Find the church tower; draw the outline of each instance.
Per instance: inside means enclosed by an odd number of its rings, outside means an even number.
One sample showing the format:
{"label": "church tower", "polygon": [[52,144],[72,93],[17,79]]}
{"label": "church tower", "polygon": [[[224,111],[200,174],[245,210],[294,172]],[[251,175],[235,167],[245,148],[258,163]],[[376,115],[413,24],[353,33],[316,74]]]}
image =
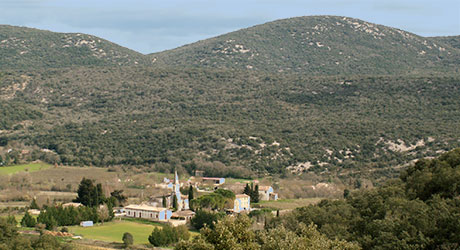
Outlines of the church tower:
{"label": "church tower", "polygon": [[177,198],[178,210],[182,210],[182,201],[180,189],[180,183],[179,178],[176,170],[175,172],[174,189],[174,194],[176,197]]}

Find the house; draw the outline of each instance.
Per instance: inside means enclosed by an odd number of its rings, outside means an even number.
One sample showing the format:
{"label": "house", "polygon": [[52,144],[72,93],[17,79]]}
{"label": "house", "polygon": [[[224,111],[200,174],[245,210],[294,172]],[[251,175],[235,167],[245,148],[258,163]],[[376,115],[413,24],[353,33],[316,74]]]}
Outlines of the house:
{"label": "house", "polygon": [[251,210],[250,207],[250,198],[248,195],[244,194],[238,194],[235,196],[233,212],[237,213],[244,212],[248,212]]}
{"label": "house", "polygon": [[202,180],[203,184],[208,184],[221,185],[225,183],[225,178],[209,177],[202,177]]}
{"label": "house", "polygon": [[125,216],[127,217],[138,218],[146,219],[156,221],[167,221],[171,218],[172,214],[172,211],[166,208],[149,206],[149,205],[142,204],[140,205],[131,205],[124,207]]}
{"label": "house", "polygon": [[273,200],[277,200],[278,198],[278,194],[273,192],[275,191],[273,189],[271,186],[259,186],[259,192],[260,200],[264,201]]}
{"label": "house", "polygon": [[180,220],[182,220],[188,222],[194,217],[195,214],[196,213],[190,210],[183,210],[185,211],[181,211],[173,212],[171,218],[171,219]]}

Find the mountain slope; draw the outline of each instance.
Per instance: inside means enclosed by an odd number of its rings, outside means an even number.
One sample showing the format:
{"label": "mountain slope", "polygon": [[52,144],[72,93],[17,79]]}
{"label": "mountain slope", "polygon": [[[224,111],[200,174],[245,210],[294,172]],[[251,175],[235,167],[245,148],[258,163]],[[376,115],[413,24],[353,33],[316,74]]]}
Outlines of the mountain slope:
{"label": "mountain slope", "polygon": [[146,60],[145,56],[139,53],[94,36],[77,33],[60,33],[28,28],[4,25],[0,25],[0,67],[4,69],[9,68],[15,68],[19,69],[28,68],[51,68],[84,65],[129,65],[144,64]]}
{"label": "mountain slope", "polygon": [[460,62],[455,63],[443,59],[460,54],[458,50],[443,42],[439,42],[434,39],[422,37],[400,30],[345,17],[327,16],[311,16],[279,20],[241,30],[198,42],[175,49],[150,55],[155,64],[184,67],[205,67],[251,69],[255,70],[299,72],[321,75],[352,74],[383,74],[424,72],[429,69],[439,71],[448,71],[456,68]]}
{"label": "mountain slope", "polygon": [[[395,170],[390,168],[420,157],[436,155],[440,151],[459,146],[460,96],[459,76],[440,75],[414,76],[313,77],[299,74],[267,73],[252,70],[180,69],[153,69],[149,67],[76,67],[70,68],[29,72],[26,76],[19,72],[4,73],[0,95],[7,117],[11,117],[1,128],[1,136],[11,141],[5,150],[21,142],[36,149],[35,157],[46,152],[55,152],[42,158],[48,161],[72,165],[146,165],[160,171],[181,166],[190,170],[212,166],[217,168],[211,175],[224,175],[240,166],[257,173],[313,172],[327,177],[335,173],[339,176],[371,175],[377,177],[394,175]],[[247,174],[239,170],[232,176],[243,177]]]}

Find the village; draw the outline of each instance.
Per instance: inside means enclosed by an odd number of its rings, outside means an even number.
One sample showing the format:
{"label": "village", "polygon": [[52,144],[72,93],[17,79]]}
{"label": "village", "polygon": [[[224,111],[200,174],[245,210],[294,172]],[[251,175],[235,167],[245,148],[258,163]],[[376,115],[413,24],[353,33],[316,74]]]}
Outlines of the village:
{"label": "village", "polygon": [[[190,197],[190,190],[197,190],[197,194],[204,196],[212,193],[216,190],[221,189],[229,190],[235,194],[232,202],[223,207],[228,216],[240,213],[248,213],[255,208],[251,208],[251,196],[244,192],[245,186],[241,183],[225,187],[221,187],[225,184],[225,178],[209,177],[202,177],[200,171],[196,171],[196,176],[191,176],[188,180],[181,182],[176,170],[173,181],[165,177],[162,183],[155,186],[163,188],[164,193],[151,198],[149,202],[144,202],[140,204],[130,204],[124,207],[115,208],[115,216],[118,217],[122,216],[126,217],[137,218],[161,222],[168,222],[175,226],[179,225],[183,225],[189,222],[195,214],[192,208]],[[278,194],[274,192],[273,187],[269,186],[258,186],[258,180],[251,182],[250,186],[256,189],[259,199],[264,201],[273,200],[278,200]],[[181,190],[188,190],[189,195],[181,193]],[[245,183],[248,188],[250,183]]]}

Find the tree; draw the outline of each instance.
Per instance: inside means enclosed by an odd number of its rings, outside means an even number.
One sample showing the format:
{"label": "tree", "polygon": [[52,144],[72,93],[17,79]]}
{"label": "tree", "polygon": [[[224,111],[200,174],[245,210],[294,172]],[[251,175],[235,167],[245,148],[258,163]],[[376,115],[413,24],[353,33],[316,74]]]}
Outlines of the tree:
{"label": "tree", "polygon": [[188,194],[188,198],[189,202],[194,199],[194,192],[193,187],[191,184],[189,187]]}
{"label": "tree", "polygon": [[[177,229],[168,224],[161,229],[157,227],[154,229],[148,239],[151,244],[157,247],[160,246],[166,246],[170,245],[179,241],[179,233]],[[185,235],[181,235],[182,239],[184,239]],[[180,233],[183,234],[182,229],[180,229]]]}
{"label": "tree", "polygon": [[109,209],[107,205],[101,205],[97,210],[98,216],[102,224],[105,222],[103,221],[109,221],[111,219],[111,215]]}
{"label": "tree", "polygon": [[54,249],[59,250],[57,249],[62,249],[62,245],[61,244],[57,239],[57,238],[47,234],[42,234],[44,235],[40,235],[39,239],[37,241],[33,242],[32,246],[34,250],[45,250]]}
{"label": "tree", "polygon": [[34,219],[31,215],[30,215],[28,211],[26,211],[24,216],[21,221],[21,225],[24,227],[35,227],[36,223],[35,217]]}
{"label": "tree", "polygon": [[256,184],[254,189],[251,193],[250,198],[252,203],[258,203],[259,201],[259,188],[258,184]]}
{"label": "tree", "polygon": [[167,201],[165,196],[163,195],[162,199],[162,203],[163,207],[165,207],[166,209],[167,205]]}
{"label": "tree", "polygon": [[122,205],[125,201],[126,203],[127,198],[124,194],[123,196],[123,190],[113,190],[115,191],[111,192],[111,197],[114,197],[118,202],[117,206]]}
{"label": "tree", "polygon": [[346,189],[345,188],[343,194],[343,198],[345,198],[345,199],[349,197],[350,193],[350,190]]}
{"label": "tree", "polygon": [[246,185],[244,189],[243,193],[250,196],[251,194],[251,189],[248,183],[246,183]]}
{"label": "tree", "polygon": [[30,205],[30,209],[38,209],[39,211],[40,208],[37,203],[35,198],[34,198],[31,203]]}
{"label": "tree", "polygon": [[178,201],[176,195],[173,195],[172,200],[173,198],[173,210],[176,211],[178,210]]}
{"label": "tree", "polygon": [[16,219],[13,215],[9,215],[7,218],[7,222],[11,224],[12,225],[16,226],[18,223]]}
{"label": "tree", "polygon": [[198,230],[202,228],[206,225],[210,228],[214,228],[214,223],[225,216],[223,213],[209,212],[202,210],[198,210],[193,218],[192,217],[191,223],[194,228]]}
{"label": "tree", "polygon": [[102,186],[100,183],[95,186],[93,183],[93,181],[89,179],[83,178],[79,185],[78,192],[77,190],[78,195],[76,199],[73,201],[79,202],[86,206],[93,207],[97,206],[105,201],[105,197],[103,193]]}
{"label": "tree", "polygon": [[134,241],[132,234],[128,233],[130,232],[125,232],[123,235],[122,240],[124,244],[124,247],[127,248],[132,245],[133,245]]}

